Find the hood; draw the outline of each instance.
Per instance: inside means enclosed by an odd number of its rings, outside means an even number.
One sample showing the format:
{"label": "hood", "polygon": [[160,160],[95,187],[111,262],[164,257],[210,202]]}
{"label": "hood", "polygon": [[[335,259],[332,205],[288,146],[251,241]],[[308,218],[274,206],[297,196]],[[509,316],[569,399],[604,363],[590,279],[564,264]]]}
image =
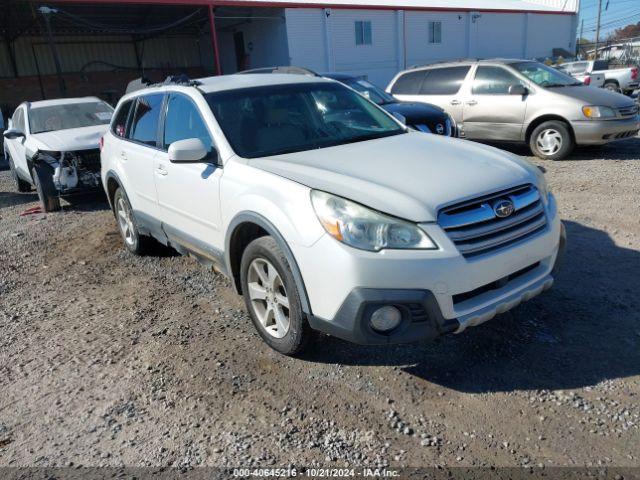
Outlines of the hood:
{"label": "hood", "polygon": [[602,88],[583,86],[571,86],[569,87],[548,88],[546,91],[555,93],[562,96],[583,101],[587,105],[605,106],[619,108],[632,105],[634,100],[624,95],[606,90]]}
{"label": "hood", "polygon": [[376,210],[416,222],[428,222],[436,220],[438,210],[446,205],[527,183],[536,183],[537,168],[514,155],[494,148],[464,140],[413,132],[380,139],[296,153],[248,160],[249,165],[276,174],[307,186],[353,200]]}
{"label": "hood", "polygon": [[39,150],[52,151],[64,151],[62,152],[90,149],[98,148],[100,138],[108,129],[110,125],[99,125],[72,129],[60,130],[29,135],[25,143],[26,148],[33,153]]}
{"label": "hood", "polygon": [[439,121],[444,123],[447,118],[447,114],[440,108],[434,105],[421,103],[399,102],[380,105],[382,108],[391,113],[398,113],[404,116],[407,120],[407,124],[426,123],[430,123]]}

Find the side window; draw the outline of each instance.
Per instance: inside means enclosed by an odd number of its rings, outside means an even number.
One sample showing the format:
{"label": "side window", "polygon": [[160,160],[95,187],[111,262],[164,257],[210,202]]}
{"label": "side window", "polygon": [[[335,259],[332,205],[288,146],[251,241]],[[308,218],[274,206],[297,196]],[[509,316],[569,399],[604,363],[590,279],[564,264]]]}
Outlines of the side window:
{"label": "side window", "polygon": [[372,26],[371,21],[355,21],[355,42],[357,46],[362,45],[372,45]]}
{"label": "side window", "polygon": [[425,71],[412,71],[414,72],[409,72],[400,76],[391,88],[391,94],[414,95],[419,93],[423,81],[425,77]]}
{"label": "side window", "polygon": [[199,138],[210,151],[213,146],[213,141],[206,127],[205,123],[196,106],[188,97],[178,94],[171,94],[168,100],[167,109],[164,126],[164,137],[163,146],[165,150],[168,149],[169,145],[176,141],[192,138]]}
{"label": "side window", "polygon": [[523,84],[520,80],[504,68],[489,66],[478,66],[472,88],[472,93],[482,95],[495,95],[508,94],[510,85]]}
{"label": "side window", "polygon": [[435,68],[428,71],[427,76],[421,87],[420,94],[427,95],[455,95],[460,89],[470,68],[469,66],[460,66],[458,67]]}
{"label": "side window", "polygon": [[133,100],[128,100],[122,104],[114,116],[114,119],[112,123],[112,132],[117,136],[121,137],[125,137],[127,122],[131,107],[134,102]]}
{"label": "side window", "polygon": [[153,147],[157,146],[158,123],[160,115],[164,94],[158,93],[138,97],[133,117],[127,138]]}

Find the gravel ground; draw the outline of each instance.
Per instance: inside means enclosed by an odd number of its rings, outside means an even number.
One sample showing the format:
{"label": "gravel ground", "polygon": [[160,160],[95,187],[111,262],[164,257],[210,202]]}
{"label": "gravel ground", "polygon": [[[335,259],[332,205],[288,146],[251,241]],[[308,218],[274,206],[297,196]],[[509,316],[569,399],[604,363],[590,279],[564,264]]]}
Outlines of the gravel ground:
{"label": "gravel ground", "polygon": [[540,162],[556,195],[569,237],[568,257],[553,289],[482,326],[426,344],[389,347],[361,347],[323,336],[302,360],[283,357],[270,350],[254,332],[240,298],[235,296],[226,280],[171,252],[137,259],[124,251],[112,216],[102,198],[83,199],[54,214],[18,215],[36,203],[35,193],[16,194],[7,171],[0,172],[0,466],[282,466],[293,465],[450,466],[640,466],[640,297],[637,293],[640,277],[640,138],[606,147],[579,151],[567,162]]}

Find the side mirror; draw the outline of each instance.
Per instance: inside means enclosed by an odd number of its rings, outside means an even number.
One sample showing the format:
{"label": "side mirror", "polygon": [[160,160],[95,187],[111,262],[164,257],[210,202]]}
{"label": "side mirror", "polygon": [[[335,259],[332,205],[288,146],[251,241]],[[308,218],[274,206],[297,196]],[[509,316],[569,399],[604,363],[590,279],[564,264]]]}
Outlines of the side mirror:
{"label": "side mirror", "polygon": [[205,161],[209,152],[201,140],[197,138],[191,138],[171,143],[168,149],[169,160],[174,163],[199,163]]}
{"label": "side mirror", "polygon": [[392,115],[399,121],[404,125],[406,125],[407,120],[405,116],[397,112],[392,112]]}
{"label": "side mirror", "polygon": [[25,134],[21,131],[17,129],[11,128],[7,130],[6,130],[3,135],[5,139],[12,140],[22,137],[25,137]]}
{"label": "side mirror", "polygon": [[515,84],[510,86],[508,91],[510,95],[516,95],[523,96],[529,93],[529,90],[524,85],[520,84]]}

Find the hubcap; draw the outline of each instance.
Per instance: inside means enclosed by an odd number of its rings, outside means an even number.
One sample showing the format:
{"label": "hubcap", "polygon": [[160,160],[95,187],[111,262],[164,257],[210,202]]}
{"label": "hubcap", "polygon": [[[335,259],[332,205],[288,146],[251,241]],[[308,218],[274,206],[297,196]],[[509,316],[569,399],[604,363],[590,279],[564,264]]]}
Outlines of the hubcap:
{"label": "hubcap", "polygon": [[132,220],[130,211],[127,205],[121,196],[116,203],[116,209],[119,227],[122,233],[123,237],[125,241],[128,245],[133,246],[135,242],[135,232]]}
{"label": "hubcap", "polygon": [[538,136],[536,142],[538,148],[543,154],[548,155],[552,155],[556,153],[561,149],[563,141],[562,136],[557,130],[553,129],[546,129],[541,132]]}
{"label": "hubcap", "polygon": [[248,291],[254,313],[261,325],[267,333],[275,338],[283,338],[288,332],[290,325],[290,314],[289,301],[284,284],[277,270],[270,262],[263,258],[257,258],[250,264],[247,277]]}

